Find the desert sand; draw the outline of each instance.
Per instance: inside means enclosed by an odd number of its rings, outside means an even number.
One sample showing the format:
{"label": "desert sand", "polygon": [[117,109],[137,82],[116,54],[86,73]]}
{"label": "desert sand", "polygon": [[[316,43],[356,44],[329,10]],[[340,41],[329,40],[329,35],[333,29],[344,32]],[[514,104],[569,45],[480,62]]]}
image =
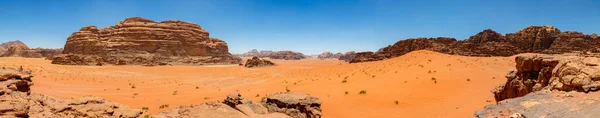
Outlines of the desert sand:
{"label": "desert sand", "polygon": [[[238,93],[257,101],[268,93],[288,91],[304,92],[320,98],[323,102],[323,117],[330,118],[371,117],[471,117],[473,113],[486,105],[495,103],[493,95],[490,91],[493,87],[502,84],[506,81],[504,77],[508,71],[514,69],[514,57],[473,57],[449,55],[430,51],[421,50],[412,52],[402,56],[381,61],[349,64],[339,60],[321,60],[312,58],[301,60],[272,60],[277,66],[257,68],[246,68],[236,65],[206,66],[157,66],[153,67],[137,66],[74,66],[49,64],[52,61],[36,58],[18,58],[14,57],[0,58],[0,66],[16,68],[20,66],[27,70],[32,70],[34,76],[33,80],[35,84],[32,88],[32,92],[68,99],[90,95],[102,97],[108,100],[136,108],[149,107],[149,114],[155,114],[161,111],[175,108],[181,105],[199,104],[205,102],[222,100],[227,94]],[[167,108],[158,108],[165,104],[169,104]],[[367,94],[359,94],[363,89]]]}

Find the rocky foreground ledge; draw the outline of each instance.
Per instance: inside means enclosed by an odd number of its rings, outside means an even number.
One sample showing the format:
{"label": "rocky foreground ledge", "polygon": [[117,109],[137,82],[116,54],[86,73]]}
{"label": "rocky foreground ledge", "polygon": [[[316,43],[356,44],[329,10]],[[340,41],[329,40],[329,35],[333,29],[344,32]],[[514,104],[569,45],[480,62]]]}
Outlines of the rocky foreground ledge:
{"label": "rocky foreground ledge", "polygon": [[564,54],[562,55],[536,56],[518,56],[515,58],[516,66],[516,71],[511,71],[506,75],[507,81],[504,85],[496,87],[492,91],[498,104],[494,105],[488,105],[483,109],[476,112],[474,117],[512,117],[519,118],[531,117],[535,118],[542,117],[596,117],[600,116],[600,104],[598,98],[590,97],[586,94],[598,91],[600,87],[600,55],[584,54]]}
{"label": "rocky foreground ledge", "polygon": [[187,106],[183,106],[170,110],[159,113],[156,117],[173,118],[177,118],[182,117],[186,118],[190,117],[209,118],[279,118],[321,118],[321,108],[320,108],[322,101],[315,97],[303,93],[291,92],[283,92],[267,95],[260,103],[255,103],[250,100],[244,98],[239,94],[234,94],[230,95],[222,102],[210,102],[198,105]]}
{"label": "rocky foreground ledge", "polygon": [[210,102],[197,105],[187,106],[181,106],[175,109],[161,112],[154,116],[147,115],[144,110],[127,108],[129,107],[117,103],[113,103],[99,97],[90,96],[69,100],[64,100],[31,92],[29,87],[33,85],[30,74],[26,71],[10,69],[0,69],[0,118],[26,117],[43,118],[70,118],[79,117],[102,118],[137,118],[141,117],[164,118],[262,118],[266,117],[273,118],[320,118],[322,112],[320,107],[322,103],[321,99],[303,93],[289,92],[276,93],[268,95],[259,102],[252,102],[251,100],[243,98],[240,94],[234,94],[230,95],[222,102]]}

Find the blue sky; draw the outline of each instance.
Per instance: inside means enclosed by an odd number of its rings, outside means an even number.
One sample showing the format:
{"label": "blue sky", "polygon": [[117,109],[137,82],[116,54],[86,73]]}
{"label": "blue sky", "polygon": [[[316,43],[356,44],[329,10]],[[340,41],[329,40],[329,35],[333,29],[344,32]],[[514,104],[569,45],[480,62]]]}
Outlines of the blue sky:
{"label": "blue sky", "polygon": [[79,30],[82,26],[95,25],[101,28],[112,25],[128,17],[139,16],[158,21],[173,19],[195,22],[210,32],[211,37],[219,38],[228,42],[231,53],[242,53],[252,49],[267,50],[292,50],[302,52],[306,54],[317,54],[325,51],[342,52],[351,50],[360,51],[375,51],[380,48],[394,43],[399,40],[415,37],[453,37],[461,40],[489,28],[501,33],[515,32],[531,25],[554,25],[563,31],[570,30],[576,30],[587,34],[594,33],[600,33],[600,0],[533,0],[529,1],[519,0],[413,0],[409,1],[397,0],[38,0],[1,0],[0,5],[0,42],[12,40],[20,40],[32,47],[47,47],[52,48],[63,47],[68,36],[73,32]]}

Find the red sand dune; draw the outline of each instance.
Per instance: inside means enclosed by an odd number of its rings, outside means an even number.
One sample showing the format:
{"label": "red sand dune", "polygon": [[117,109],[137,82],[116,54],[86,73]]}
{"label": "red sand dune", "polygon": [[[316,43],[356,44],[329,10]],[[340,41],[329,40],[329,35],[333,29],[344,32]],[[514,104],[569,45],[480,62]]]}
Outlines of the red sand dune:
{"label": "red sand dune", "polygon": [[[370,117],[471,117],[475,111],[495,102],[490,90],[497,85],[503,84],[506,80],[504,76],[508,71],[514,69],[514,57],[470,57],[449,55],[428,51],[415,51],[399,57],[382,61],[350,64],[337,60],[320,60],[316,59],[294,60],[273,60],[278,66],[259,68],[245,68],[241,66],[168,66],[151,67],[137,66],[71,66],[50,64],[50,60],[18,58],[0,58],[0,67],[17,67],[22,65],[26,69],[33,70],[35,84],[31,90],[34,92],[67,99],[90,95],[103,97],[111,101],[121,103],[134,108],[148,107],[151,114],[155,114],[162,110],[175,108],[180,105],[198,104],[209,101],[223,100],[227,94],[240,93],[244,96],[257,101],[267,94],[289,90],[308,93],[323,100],[323,116],[327,118]],[[169,108],[159,109],[161,104],[169,104]],[[359,94],[360,90],[365,90],[367,94]]]}

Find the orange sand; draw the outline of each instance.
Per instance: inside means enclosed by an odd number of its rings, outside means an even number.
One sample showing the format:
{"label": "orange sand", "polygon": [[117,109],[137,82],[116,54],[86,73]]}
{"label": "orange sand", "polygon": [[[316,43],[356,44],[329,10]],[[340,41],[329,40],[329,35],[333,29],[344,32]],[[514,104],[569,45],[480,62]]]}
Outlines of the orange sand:
{"label": "orange sand", "polygon": [[[33,92],[67,99],[90,95],[103,97],[111,101],[121,103],[134,108],[149,107],[150,114],[155,114],[163,110],[175,108],[180,105],[198,104],[209,101],[222,101],[227,94],[238,93],[257,102],[266,94],[286,91],[286,86],[290,91],[304,92],[320,98],[323,102],[323,117],[330,118],[370,117],[376,118],[385,117],[471,117],[475,111],[482,108],[486,105],[496,103],[490,90],[495,86],[503,84],[506,80],[504,76],[508,71],[514,69],[514,57],[471,57],[447,55],[429,51],[415,51],[400,57],[382,61],[353,64],[349,64],[338,60],[320,60],[316,59],[294,60],[273,60],[279,66],[251,69],[240,66],[167,66],[155,67],[133,66],[71,66],[50,64],[50,60],[18,58],[0,58],[0,67],[17,67],[21,65],[26,69],[34,70],[34,80]],[[169,108],[159,109],[161,104],[169,104]],[[366,90],[366,94],[358,94],[362,90]],[[342,83],[343,79],[347,77],[347,83]],[[436,78],[436,84],[431,78]]]}

